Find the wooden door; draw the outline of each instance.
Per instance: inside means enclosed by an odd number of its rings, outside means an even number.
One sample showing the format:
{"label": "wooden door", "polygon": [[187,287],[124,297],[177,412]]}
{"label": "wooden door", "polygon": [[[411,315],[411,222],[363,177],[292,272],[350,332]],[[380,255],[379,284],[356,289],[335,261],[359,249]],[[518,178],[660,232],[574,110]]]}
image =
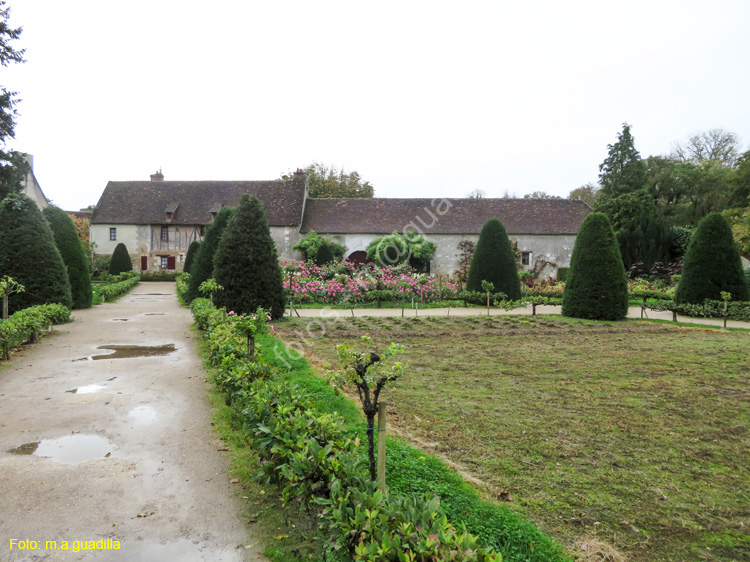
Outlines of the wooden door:
{"label": "wooden door", "polygon": [[141,256],[141,270],[143,271],[147,271],[148,269],[148,256]]}

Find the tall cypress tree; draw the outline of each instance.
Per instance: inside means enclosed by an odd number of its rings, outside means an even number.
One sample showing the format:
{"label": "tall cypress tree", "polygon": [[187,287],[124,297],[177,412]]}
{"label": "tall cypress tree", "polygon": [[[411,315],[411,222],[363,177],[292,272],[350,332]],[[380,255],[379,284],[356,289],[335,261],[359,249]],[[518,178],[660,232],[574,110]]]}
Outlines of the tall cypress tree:
{"label": "tall cypress tree", "polygon": [[494,291],[505,293],[510,300],[517,300],[521,298],[521,292],[517,266],[516,257],[506,231],[500,220],[495,217],[487,221],[483,227],[472,259],[467,282],[467,290],[474,291],[482,291],[482,281],[488,281],[494,284]]}
{"label": "tall cypress tree", "polygon": [[720,300],[722,291],[729,292],[734,300],[746,301],[750,299],[738,249],[734,241],[729,223],[721,213],[713,213],[706,216],[699,224],[693,234],[684,259],[682,275],[675,294],[675,300],[679,303],[701,304],[707,299]]}
{"label": "tall cypress tree", "polygon": [[590,213],[584,221],[578,233],[572,255],[570,267],[566,279],[566,286],[563,296],[562,314],[566,316],[578,318],[601,320],[620,320],[626,317],[628,309],[628,299],[627,278],[615,235],[607,216],[602,213]]}
{"label": "tall cypress tree", "polygon": [[219,243],[214,260],[214,276],[217,282],[225,288],[217,294],[217,304],[228,308],[242,314],[252,313],[260,306],[270,311],[274,319],[281,318],[284,312],[285,300],[281,271],[274,242],[271,237],[262,202],[254,195],[245,194],[235,214],[230,221]]}
{"label": "tall cypress tree", "polygon": [[51,228],[56,245],[67,268],[67,273],[71,288],[73,308],[78,309],[89,308],[92,303],[92,293],[90,268],[88,260],[81,246],[78,234],[70,215],[58,207],[49,206],[44,209],[43,213]]}
{"label": "tall cypress tree", "polygon": [[133,270],[132,263],[129,253],[125,244],[120,242],[115,248],[110,263],[109,270],[109,274],[114,275],[118,275],[122,273],[131,271]]}
{"label": "tall cypress tree", "polygon": [[198,289],[201,284],[214,276],[214,259],[215,253],[226,226],[236,210],[232,207],[223,207],[217,214],[213,222],[206,230],[204,239],[201,244],[194,259],[190,272],[191,276],[188,284],[187,303],[201,296],[201,294]]}
{"label": "tall cypress tree", "polygon": [[52,232],[42,213],[31,199],[21,194],[9,194],[0,204],[0,272],[11,277],[24,286],[26,291],[11,295],[9,299],[9,310],[11,314],[21,309],[40,304],[57,303],[72,307],[71,289],[65,265],[59,251],[56,246]]}
{"label": "tall cypress tree", "polygon": [[195,262],[195,257],[202,242],[195,240],[190,245],[188,249],[183,268],[184,272],[190,273],[191,268],[193,263]]}

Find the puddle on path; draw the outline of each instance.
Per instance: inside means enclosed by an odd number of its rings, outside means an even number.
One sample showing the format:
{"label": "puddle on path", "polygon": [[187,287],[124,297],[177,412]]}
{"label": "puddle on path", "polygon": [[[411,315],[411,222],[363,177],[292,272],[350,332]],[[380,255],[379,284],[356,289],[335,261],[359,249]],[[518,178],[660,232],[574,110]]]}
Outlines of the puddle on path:
{"label": "puddle on path", "polygon": [[139,406],[132,409],[127,413],[128,417],[133,418],[137,423],[146,424],[154,422],[158,416],[156,412],[152,407],[148,406]]}
{"label": "puddle on path", "polygon": [[7,450],[8,453],[20,455],[34,455],[49,458],[61,464],[77,464],[91,459],[108,457],[115,448],[110,441],[98,435],[75,434],[55,439],[44,439],[39,442],[27,443],[13,449]]}
{"label": "puddle on path", "polygon": [[66,391],[66,393],[77,394],[88,394],[97,392],[105,388],[104,386],[100,385],[93,384],[79,387],[78,388]]}
{"label": "puddle on path", "polygon": [[111,320],[114,322],[118,322],[118,321],[122,322],[126,322],[130,320],[126,318],[116,318]]}
{"label": "puddle on path", "polygon": [[118,345],[99,346],[97,349],[103,349],[115,351],[114,353],[108,354],[90,356],[73,360],[78,361],[127,358],[146,357],[163,356],[176,351],[174,344],[166,344],[168,345],[154,346]]}
{"label": "puddle on path", "polygon": [[166,313],[146,313],[145,315],[147,316],[160,315],[166,315]]}

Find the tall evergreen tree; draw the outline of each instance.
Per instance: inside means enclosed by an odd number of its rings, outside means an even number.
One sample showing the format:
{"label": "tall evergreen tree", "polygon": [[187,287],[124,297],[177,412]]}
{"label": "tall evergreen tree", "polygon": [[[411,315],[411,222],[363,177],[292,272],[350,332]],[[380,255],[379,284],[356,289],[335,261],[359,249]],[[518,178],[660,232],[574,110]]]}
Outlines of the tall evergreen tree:
{"label": "tall evergreen tree", "polygon": [[122,273],[131,271],[133,270],[132,263],[129,253],[125,244],[120,242],[115,248],[110,262],[109,271],[109,275],[118,275]]}
{"label": "tall evergreen tree", "polygon": [[472,260],[467,281],[467,290],[474,291],[482,291],[482,281],[487,281],[493,283],[495,291],[505,293],[510,300],[517,300],[521,298],[521,292],[518,274],[516,257],[504,226],[498,218],[491,218],[484,225],[477,243]]}
{"label": "tall evergreen tree", "polygon": [[729,292],[734,300],[746,301],[750,299],[738,249],[734,241],[729,223],[721,213],[711,213],[702,220],[694,232],[684,259],[682,275],[675,294],[675,300],[679,303],[701,304],[707,299],[720,300],[722,291]]}
{"label": "tall evergreen tree", "polygon": [[[17,93],[0,86],[0,201],[11,193],[21,193],[22,183],[28,168],[22,154],[6,149],[6,144],[8,140],[13,138],[17,115],[16,105],[17,101]],[[11,43],[20,37],[22,29],[12,27],[9,22],[10,10],[4,0],[0,0],[0,66],[6,67],[12,64],[24,62],[24,49],[16,49]]]}
{"label": "tall evergreen tree", "polygon": [[271,237],[262,202],[254,195],[245,194],[235,214],[231,219],[222,236],[214,258],[214,276],[217,282],[225,288],[217,294],[217,306],[223,306],[242,314],[252,313],[260,306],[269,311],[274,319],[281,318],[284,312],[285,300],[281,271],[274,242]]}
{"label": "tall evergreen tree", "polygon": [[604,213],[591,213],[584,221],[577,236],[566,281],[562,311],[563,315],[578,318],[601,320],[620,320],[626,317],[628,309],[628,299],[627,278],[617,242],[609,220]]}
{"label": "tall evergreen tree", "polygon": [[188,284],[187,301],[190,302],[201,295],[198,289],[201,284],[214,276],[214,259],[215,253],[226,226],[236,210],[232,207],[223,207],[217,214],[213,222],[206,230],[204,238],[198,250],[190,271],[191,276]]}
{"label": "tall evergreen tree", "polygon": [[195,240],[189,246],[183,267],[184,272],[190,273],[193,263],[195,263],[195,258],[202,242]]}
{"label": "tall evergreen tree", "polygon": [[9,302],[9,313],[37,304],[57,303],[72,307],[71,289],[65,265],[56,245],[49,225],[35,203],[23,194],[10,194],[0,204],[0,272],[11,277],[24,286],[26,291],[11,295]]}
{"label": "tall evergreen tree", "polygon": [[78,309],[89,308],[92,303],[92,295],[91,276],[89,263],[81,245],[77,230],[69,214],[57,207],[49,206],[44,209],[43,213],[51,228],[56,245],[67,268],[67,273],[71,288],[73,308]]}

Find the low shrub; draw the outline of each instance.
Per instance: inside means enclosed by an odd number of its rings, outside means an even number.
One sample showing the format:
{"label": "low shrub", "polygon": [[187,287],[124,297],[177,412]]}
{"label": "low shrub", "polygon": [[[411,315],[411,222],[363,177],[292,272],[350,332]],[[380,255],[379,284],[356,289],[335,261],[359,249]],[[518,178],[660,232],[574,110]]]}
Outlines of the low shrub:
{"label": "low shrub", "polygon": [[7,359],[9,350],[17,346],[22,342],[30,338],[34,339],[36,335],[49,326],[70,322],[70,309],[61,304],[44,304],[22,309],[9,316],[7,320],[0,320],[0,343],[3,353],[3,358]]}
{"label": "low shrub", "polygon": [[187,296],[189,289],[189,284],[190,274],[186,272],[178,273],[175,279],[176,285],[176,291],[182,303],[187,303]]}
{"label": "low shrub", "polygon": [[716,318],[728,318],[743,321],[750,321],[750,302],[746,301],[731,301],[727,303],[723,301],[711,300],[707,300],[700,304],[678,303],[673,300],[657,299],[652,299],[645,302],[645,307],[652,310],[671,311],[677,314],[693,317]]}
{"label": "low shrub", "polygon": [[144,281],[167,282],[174,282],[181,273],[182,272],[178,272],[148,271],[141,273],[141,280]]}
{"label": "low shrub", "polygon": [[262,461],[262,470],[255,476],[262,481],[278,485],[285,503],[298,502],[307,506],[320,505],[326,550],[345,550],[356,559],[406,561],[448,560],[467,561],[501,561],[501,556],[479,547],[476,538],[465,531],[458,533],[439,508],[439,500],[433,494],[414,499],[392,495],[386,498],[376,490],[368,475],[367,464],[357,434],[339,414],[315,411],[312,396],[290,382],[270,376],[270,367],[261,361],[249,361],[244,354],[244,342],[238,328],[232,324],[232,317],[217,309],[206,299],[195,299],[190,305],[197,325],[206,330],[211,363],[220,369],[215,381],[220,389],[230,394],[231,403],[254,448]]}
{"label": "low shrub", "polygon": [[103,302],[111,301],[128,292],[140,282],[140,277],[136,274],[134,275],[128,275],[124,280],[100,286],[96,289]]}

